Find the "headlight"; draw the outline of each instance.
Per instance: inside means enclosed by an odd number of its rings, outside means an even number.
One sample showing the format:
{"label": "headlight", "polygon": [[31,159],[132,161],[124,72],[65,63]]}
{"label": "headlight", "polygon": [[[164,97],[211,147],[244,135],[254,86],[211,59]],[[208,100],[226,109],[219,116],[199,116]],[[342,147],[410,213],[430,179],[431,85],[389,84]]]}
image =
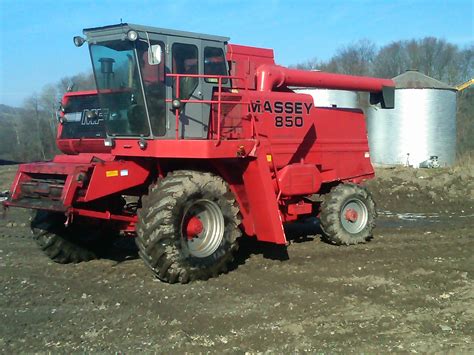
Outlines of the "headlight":
{"label": "headlight", "polygon": [[130,30],[129,32],[128,30],[127,36],[128,40],[132,41],[136,41],[138,37],[138,33],[136,31],[132,30]]}

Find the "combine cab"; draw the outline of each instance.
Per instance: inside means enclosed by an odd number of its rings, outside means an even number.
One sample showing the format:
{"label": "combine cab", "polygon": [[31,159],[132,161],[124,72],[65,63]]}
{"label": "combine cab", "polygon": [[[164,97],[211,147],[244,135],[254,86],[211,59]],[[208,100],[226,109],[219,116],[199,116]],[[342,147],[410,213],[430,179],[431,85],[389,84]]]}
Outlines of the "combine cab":
{"label": "combine cab", "polygon": [[36,209],[37,213],[32,223],[33,232],[41,248],[56,262],[74,262],[92,259],[107,246],[110,235],[120,233],[136,238],[141,258],[158,278],[170,283],[209,278],[227,270],[241,235],[256,236],[257,240],[283,245],[287,244],[283,224],[309,216],[319,216],[325,238],[336,244],[353,244],[363,242],[370,236],[374,226],[375,208],[371,196],[359,183],[374,176],[369,154],[364,116],[361,110],[316,107],[311,96],[293,92],[290,87],[317,87],[371,92],[371,103],[380,103],[385,108],[393,107],[394,84],[391,80],[287,69],[275,64],[272,50],[229,44],[228,38],[127,24],[83,30],[86,38],[74,37],[77,47],[88,42],[98,91],[65,94],[62,104],[57,143],[63,153],[50,162],[21,165],[5,205]]}

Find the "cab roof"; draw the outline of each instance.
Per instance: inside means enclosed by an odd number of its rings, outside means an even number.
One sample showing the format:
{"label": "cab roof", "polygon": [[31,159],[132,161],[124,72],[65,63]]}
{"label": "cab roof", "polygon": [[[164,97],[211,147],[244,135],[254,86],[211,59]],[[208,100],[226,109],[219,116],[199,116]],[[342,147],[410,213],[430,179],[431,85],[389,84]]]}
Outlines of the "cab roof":
{"label": "cab roof", "polygon": [[121,24],[117,24],[92,28],[87,28],[83,30],[84,35],[93,40],[101,38],[105,39],[110,36],[116,37],[118,35],[123,35],[125,37],[128,31],[133,30],[140,32],[145,32],[189,38],[201,39],[220,42],[228,42],[230,38],[221,36],[217,36],[204,34],[191,32],[175,30],[134,24],[123,23]]}

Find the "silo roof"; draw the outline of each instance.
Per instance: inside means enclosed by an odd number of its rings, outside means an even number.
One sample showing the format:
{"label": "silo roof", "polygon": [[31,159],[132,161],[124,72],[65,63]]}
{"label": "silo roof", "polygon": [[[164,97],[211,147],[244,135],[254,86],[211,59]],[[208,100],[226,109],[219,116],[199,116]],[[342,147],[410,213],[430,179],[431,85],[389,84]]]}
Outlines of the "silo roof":
{"label": "silo roof", "polygon": [[407,70],[406,72],[401,74],[397,76],[392,79],[396,84],[396,89],[406,89],[410,88],[421,89],[435,89],[452,90],[456,91],[456,89],[442,82],[421,73],[415,70]]}

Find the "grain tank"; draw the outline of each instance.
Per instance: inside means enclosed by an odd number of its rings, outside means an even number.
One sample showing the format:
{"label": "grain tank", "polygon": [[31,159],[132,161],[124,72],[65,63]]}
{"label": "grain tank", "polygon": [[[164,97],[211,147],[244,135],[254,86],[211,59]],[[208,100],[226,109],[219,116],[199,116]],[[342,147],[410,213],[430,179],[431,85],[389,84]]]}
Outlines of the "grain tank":
{"label": "grain tank", "polygon": [[334,90],[314,88],[301,88],[292,88],[293,91],[298,93],[311,95],[313,97],[314,105],[317,107],[332,107],[351,108],[355,108],[359,107],[358,102],[358,98],[357,93],[353,91],[341,90]]}

